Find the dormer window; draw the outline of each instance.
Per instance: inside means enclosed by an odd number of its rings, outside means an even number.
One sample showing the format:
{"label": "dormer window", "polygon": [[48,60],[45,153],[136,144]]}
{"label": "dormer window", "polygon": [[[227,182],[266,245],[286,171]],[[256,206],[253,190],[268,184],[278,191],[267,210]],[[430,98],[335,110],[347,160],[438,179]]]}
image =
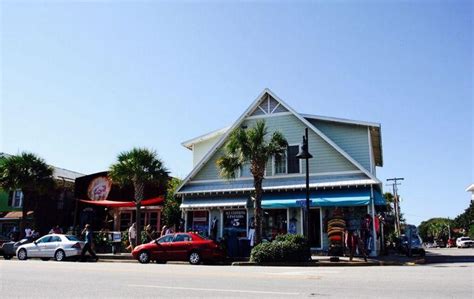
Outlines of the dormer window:
{"label": "dormer window", "polygon": [[301,173],[300,160],[296,158],[296,156],[299,150],[299,145],[289,145],[287,149],[283,154],[274,156],[274,175],[289,174],[295,174]]}

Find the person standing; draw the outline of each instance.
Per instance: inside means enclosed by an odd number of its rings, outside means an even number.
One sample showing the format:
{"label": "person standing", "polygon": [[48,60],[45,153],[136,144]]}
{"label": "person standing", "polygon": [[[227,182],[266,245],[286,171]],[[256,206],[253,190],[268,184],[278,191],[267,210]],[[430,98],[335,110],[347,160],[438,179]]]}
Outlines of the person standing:
{"label": "person standing", "polygon": [[133,223],[130,227],[128,231],[128,236],[130,245],[126,248],[129,249],[131,250],[129,251],[133,251],[133,250],[136,245],[136,240],[137,236],[136,229],[136,223]]}
{"label": "person standing", "polygon": [[81,234],[85,236],[85,244],[82,250],[81,255],[81,260],[84,261],[85,261],[85,256],[86,252],[90,252],[89,253],[97,262],[98,258],[96,254],[92,249],[93,235],[93,233],[91,229],[89,224],[86,224]]}

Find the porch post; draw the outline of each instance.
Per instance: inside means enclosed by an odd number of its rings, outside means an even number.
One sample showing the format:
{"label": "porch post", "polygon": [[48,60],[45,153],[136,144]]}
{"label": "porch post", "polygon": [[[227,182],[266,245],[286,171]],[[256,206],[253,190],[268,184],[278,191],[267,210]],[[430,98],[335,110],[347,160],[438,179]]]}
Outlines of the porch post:
{"label": "porch post", "polygon": [[375,206],[374,204],[375,200],[374,196],[373,185],[371,185],[371,206],[372,226],[372,233],[373,245],[373,249],[371,252],[370,256],[377,256],[377,252],[378,244],[376,237],[377,235],[375,229]]}

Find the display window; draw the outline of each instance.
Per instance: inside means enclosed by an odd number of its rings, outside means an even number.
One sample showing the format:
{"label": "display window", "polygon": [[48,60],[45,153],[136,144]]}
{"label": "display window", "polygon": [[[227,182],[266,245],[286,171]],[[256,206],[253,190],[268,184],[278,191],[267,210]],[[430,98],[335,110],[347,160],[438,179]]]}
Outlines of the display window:
{"label": "display window", "polygon": [[197,232],[198,233],[203,236],[208,237],[209,237],[209,212],[207,211],[189,211],[187,215],[187,231]]}
{"label": "display window", "polygon": [[246,210],[227,210],[223,212],[223,218],[224,230],[223,232],[224,236],[230,236],[234,235],[238,237],[246,237],[247,233],[247,227],[246,223],[247,219],[247,214]]}
{"label": "display window", "polygon": [[287,209],[271,209],[269,210],[264,210],[263,225],[263,239],[270,240],[268,241],[274,240],[277,235],[283,234],[287,234]]}

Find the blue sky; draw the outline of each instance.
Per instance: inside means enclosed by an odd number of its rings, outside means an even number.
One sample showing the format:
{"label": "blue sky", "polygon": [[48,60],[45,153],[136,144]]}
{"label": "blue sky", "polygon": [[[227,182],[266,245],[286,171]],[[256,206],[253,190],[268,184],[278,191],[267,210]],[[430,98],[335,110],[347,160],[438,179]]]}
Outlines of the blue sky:
{"label": "blue sky", "polygon": [[29,2],[2,1],[1,6],[1,151],[15,154],[23,150],[35,152],[54,165],[85,173],[106,170],[119,152],[135,146],[144,146],[156,149],[174,175],[184,177],[192,168],[191,152],[179,145],[182,141],[231,124],[266,86],[299,112],[368,121],[381,123],[385,166],[377,170],[380,180],[395,176],[406,178],[400,189],[403,210],[409,222],[416,223],[434,216],[456,216],[468,206],[470,196],[463,190],[474,181],[473,152],[473,7],[471,1],[367,2],[346,1],[286,2],[235,2],[223,5],[216,2],[193,2],[181,3],[142,1],[84,1],[71,4],[59,1]]}

